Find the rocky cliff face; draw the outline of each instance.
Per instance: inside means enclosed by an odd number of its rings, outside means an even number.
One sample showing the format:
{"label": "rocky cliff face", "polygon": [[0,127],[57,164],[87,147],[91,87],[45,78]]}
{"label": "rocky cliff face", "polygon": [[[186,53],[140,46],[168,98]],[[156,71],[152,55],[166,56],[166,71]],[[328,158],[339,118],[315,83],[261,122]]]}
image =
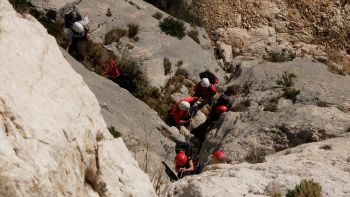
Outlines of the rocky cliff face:
{"label": "rocky cliff face", "polygon": [[49,36],[44,28],[30,15],[24,16],[18,15],[7,1],[1,0],[0,5],[0,81],[0,129],[1,147],[0,152],[1,162],[0,174],[1,178],[0,191],[1,196],[145,196],[156,196],[148,178],[128,152],[126,147],[121,139],[113,139],[107,130],[106,125],[100,113],[100,108],[96,99],[80,76],[76,74],[63,57],[53,37]]}

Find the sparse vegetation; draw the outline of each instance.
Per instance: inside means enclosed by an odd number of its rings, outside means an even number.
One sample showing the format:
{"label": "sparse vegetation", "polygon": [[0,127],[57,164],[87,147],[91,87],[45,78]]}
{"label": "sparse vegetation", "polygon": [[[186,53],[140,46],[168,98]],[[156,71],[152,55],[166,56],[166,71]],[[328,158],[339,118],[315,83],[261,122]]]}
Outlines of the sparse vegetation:
{"label": "sparse vegetation", "polygon": [[269,103],[264,107],[263,111],[277,112],[276,111],[278,110],[278,105],[275,103]]}
{"label": "sparse vegetation", "polygon": [[289,54],[283,53],[272,52],[271,54],[270,52],[269,60],[273,62],[284,62],[293,60],[295,57],[295,55],[290,53]]}
{"label": "sparse vegetation", "polygon": [[287,150],[286,150],[284,154],[286,155],[291,154],[291,150],[289,149]]}
{"label": "sparse vegetation", "polygon": [[175,76],[180,76],[181,75],[186,78],[188,78],[189,74],[188,71],[182,68],[178,68],[175,74]]}
{"label": "sparse vegetation", "polygon": [[169,16],[170,17],[167,17],[161,21],[159,22],[159,26],[161,30],[167,34],[179,38],[177,39],[182,39],[185,35],[185,25],[182,21]]}
{"label": "sparse vegetation", "polygon": [[168,58],[164,58],[163,64],[164,68],[164,74],[167,75],[170,73],[171,73],[171,63],[169,59]]}
{"label": "sparse vegetation", "polygon": [[151,16],[159,20],[162,19],[163,15],[162,13],[158,12],[155,13]]}
{"label": "sparse vegetation", "polygon": [[188,33],[187,31],[187,35],[193,39],[193,40],[199,44],[200,44],[199,35],[198,31],[195,29],[191,29]]}
{"label": "sparse vegetation", "polygon": [[317,183],[312,180],[302,180],[300,184],[295,186],[295,188],[287,191],[286,197],[322,197],[322,189],[319,183]]}
{"label": "sparse vegetation", "polygon": [[139,30],[139,25],[136,23],[130,23],[126,26],[128,26],[128,37],[131,38],[135,37],[137,34]]}
{"label": "sparse vegetation", "polygon": [[21,14],[25,14],[29,12],[30,8],[30,3],[26,0],[9,0],[10,4],[12,4],[12,5],[17,12]]}
{"label": "sparse vegetation", "polygon": [[109,132],[113,135],[114,138],[118,138],[122,136],[122,133],[116,130],[114,126],[109,126],[111,127],[108,127]]}
{"label": "sparse vegetation", "polygon": [[246,161],[249,163],[253,164],[258,163],[262,163],[266,161],[265,158],[266,153],[265,152],[263,149],[258,148],[254,148],[252,149],[251,149],[245,158],[245,162]]}
{"label": "sparse vegetation", "polygon": [[111,30],[105,34],[105,38],[104,43],[106,45],[108,45],[114,42],[118,42],[120,38],[121,38],[127,34],[127,31],[124,29],[119,28],[115,28]]}
{"label": "sparse vegetation", "polygon": [[277,84],[283,86],[283,92],[284,92],[282,96],[287,99],[289,99],[293,101],[294,104],[296,101],[296,97],[300,92],[301,91],[292,87],[293,85],[294,87],[294,78],[296,78],[296,75],[293,73],[289,73],[285,71],[283,75],[277,80]]}
{"label": "sparse vegetation", "polygon": [[225,92],[224,94],[228,96],[233,96],[240,95],[242,90],[242,87],[240,85],[236,84],[236,85],[229,86],[227,87]]}
{"label": "sparse vegetation", "polygon": [[197,26],[201,26],[202,24],[202,20],[195,14],[191,11],[191,7],[186,3],[186,0],[144,0],[149,3],[150,3],[155,6],[164,11],[177,18],[187,22],[191,24],[193,24]]}
{"label": "sparse vegetation", "polygon": [[328,144],[321,146],[320,149],[328,150],[332,150],[332,146]]}
{"label": "sparse vegetation", "polygon": [[108,8],[106,14],[107,17],[111,17],[112,15],[110,8]]}

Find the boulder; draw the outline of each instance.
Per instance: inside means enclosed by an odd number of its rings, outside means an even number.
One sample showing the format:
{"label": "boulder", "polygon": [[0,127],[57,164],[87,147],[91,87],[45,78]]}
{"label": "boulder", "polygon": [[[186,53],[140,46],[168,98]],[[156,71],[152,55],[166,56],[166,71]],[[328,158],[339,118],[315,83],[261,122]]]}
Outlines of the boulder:
{"label": "boulder", "polygon": [[[129,194],[148,194],[152,197],[156,195],[147,175],[140,170],[123,143],[121,139],[113,140],[100,113],[100,107],[95,97],[81,77],[72,68],[63,57],[54,38],[47,34],[46,29],[30,15],[22,16],[16,13],[8,1],[0,1],[0,38],[0,138],[1,142],[0,155],[0,196],[114,196],[107,192],[109,188],[113,188],[123,196],[129,196]],[[116,172],[116,169],[127,169],[121,173],[112,175],[102,176],[101,172]],[[115,148],[119,149],[112,154],[106,155],[107,151]],[[144,183],[142,187],[138,187],[140,180]],[[119,161],[108,163],[107,158],[111,161]],[[101,161],[99,155],[104,156]],[[120,158],[126,159],[119,162]]]}
{"label": "boulder", "polygon": [[172,184],[167,187],[167,196],[175,197],[176,196],[194,196],[198,197],[221,196],[228,196],[264,197],[276,195],[285,196],[287,189],[292,189],[304,179],[311,180],[320,184],[322,188],[322,194],[326,197],[340,196],[344,197],[349,195],[350,179],[349,163],[350,161],[350,138],[349,136],[342,138],[338,138],[316,143],[302,145],[267,157],[265,163],[253,164],[244,163],[235,165],[227,164],[209,165],[200,175],[190,176],[184,178]]}

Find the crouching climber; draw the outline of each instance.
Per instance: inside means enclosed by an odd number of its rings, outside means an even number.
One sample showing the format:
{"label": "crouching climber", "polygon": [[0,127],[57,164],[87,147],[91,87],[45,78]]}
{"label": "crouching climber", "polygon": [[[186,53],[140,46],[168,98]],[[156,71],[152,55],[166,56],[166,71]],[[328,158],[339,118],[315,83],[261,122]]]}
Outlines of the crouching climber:
{"label": "crouching climber", "polygon": [[193,108],[192,110],[191,107],[195,104],[198,99],[197,97],[190,97],[188,98],[184,98],[178,101],[171,107],[170,112],[169,123],[174,126],[185,125],[190,123],[191,119],[196,112]]}
{"label": "crouching climber", "polygon": [[175,149],[177,156],[176,154],[175,161],[175,170],[178,174],[178,178],[180,179],[188,175],[199,174],[200,170],[199,164],[199,160],[197,155],[192,153],[192,148],[190,144],[185,142],[178,142],[176,145]]}
{"label": "crouching climber", "polygon": [[200,82],[196,84],[196,85],[194,88],[194,95],[192,96],[198,97],[203,99],[205,105],[206,104],[213,105],[215,101],[215,95],[217,94],[217,90],[215,86],[216,85],[211,84],[208,78],[202,78]]}
{"label": "crouching climber", "polygon": [[85,40],[87,39],[88,27],[89,21],[90,23],[88,16],[82,17],[74,11],[65,16],[65,27],[68,28],[68,32],[66,32],[66,38],[68,41],[68,46],[66,49],[66,51],[74,56],[78,59],[81,59],[80,51],[79,50],[78,45],[80,41]]}

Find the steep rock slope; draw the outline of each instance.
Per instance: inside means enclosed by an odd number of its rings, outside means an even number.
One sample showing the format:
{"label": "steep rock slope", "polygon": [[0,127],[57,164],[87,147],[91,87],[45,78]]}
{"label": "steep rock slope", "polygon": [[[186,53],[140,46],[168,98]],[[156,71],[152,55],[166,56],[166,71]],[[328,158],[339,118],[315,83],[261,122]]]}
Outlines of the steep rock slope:
{"label": "steep rock slope", "polygon": [[[91,20],[90,29],[94,41],[103,43],[106,33],[114,28],[127,29],[128,23],[135,23],[139,25],[139,31],[137,35],[137,41],[124,37],[117,43],[110,44],[107,48],[111,50],[118,55],[126,55],[138,61],[141,65],[146,74],[151,85],[157,87],[164,87],[168,79],[176,73],[178,62],[182,62],[181,68],[185,69],[188,71],[191,78],[197,78],[199,73],[207,69],[213,72],[221,72],[218,76],[222,79],[222,72],[214,57],[210,41],[205,31],[200,28],[192,27],[187,24],[187,30],[196,29],[199,33],[198,37],[200,44],[196,43],[193,39],[186,35],[184,38],[180,39],[167,35],[160,30],[159,26],[159,20],[151,16],[157,12],[161,13],[164,18],[168,15],[149,4],[141,0],[126,1],[122,0],[115,1],[111,0],[100,1],[92,0],[86,0],[76,5],[77,10],[83,15],[88,14]],[[172,65],[171,72],[168,76],[164,74],[164,58],[168,58]],[[108,8],[111,13],[110,17],[105,16]]]}
{"label": "steep rock slope", "polygon": [[[216,148],[224,149],[231,159],[240,161],[245,160],[251,160],[255,157],[261,156],[305,143],[318,141],[333,137],[341,136],[349,131],[350,127],[350,123],[349,106],[350,102],[349,87],[350,77],[337,75],[327,71],[326,65],[312,62],[306,59],[300,59],[292,62],[280,63],[272,63],[261,61],[245,61],[240,64],[240,76],[227,85],[243,85],[243,90],[242,97],[234,105],[232,110],[237,112],[230,112],[224,115],[222,118],[209,133],[206,141],[201,152],[201,158],[203,163],[208,160],[210,153]],[[291,80],[295,83],[290,87],[301,92],[294,97],[296,97],[294,101],[284,98],[289,96],[287,96],[282,85],[278,85],[277,81],[282,79],[285,72],[289,75],[291,74],[296,77]],[[239,106],[245,105],[246,109],[239,110]]]}
{"label": "steep rock slope", "polygon": [[350,195],[350,171],[349,167],[350,163],[350,142],[349,137],[338,138],[316,143],[302,145],[274,155],[268,156],[266,162],[258,164],[251,164],[245,163],[234,165],[225,164],[213,165],[208,166],[202,174],[185,178],[171,185],[167,191],[167,196],[189,196],[198,197],[221,196],[225,197],[234,196],[257,197],[270,196],[279,194],[284,195],[287,189],[291,189],[303,179],[312,179],[320,184],[322,188],[323,196],[328,197],[345,197]]}
{"label": "steep rock slope", "polygon": [[69,63],[72,65],[73,69],[81,75],[86,83],[96,96],[102,109],[101,112],[109,128],[114,127],[115,131],[119,133],[134,156],[139,163],[142,169],[150,174],[151,180],[155,179],[155,175],[163,174],[161,161],[165,161],[172,162],[174,155],[172,148],[175,145],[173,141],[178,140],[184,140],[184,138],[175,127],[169,128],[159,117],[157,113],[144,103],[133,96],[126,90],[120,87],[115,83],[88,70],[82,65],[62,50],[62,52]]}
{"label": "steep rock slope", "polygon": [[113,140],[108,132],[95,97],[91,92],[80,76],[75,73],[61,54],[54,38],[48,35],[45,29],[31,16],[19,16],[7,1],[1,0],[0,5],[0,117],[0,136],[1,141],[0,156],[0,178],[0,196],[128,196],[156,196],[148,177],[144,174],[127,150],[121,139]]}

